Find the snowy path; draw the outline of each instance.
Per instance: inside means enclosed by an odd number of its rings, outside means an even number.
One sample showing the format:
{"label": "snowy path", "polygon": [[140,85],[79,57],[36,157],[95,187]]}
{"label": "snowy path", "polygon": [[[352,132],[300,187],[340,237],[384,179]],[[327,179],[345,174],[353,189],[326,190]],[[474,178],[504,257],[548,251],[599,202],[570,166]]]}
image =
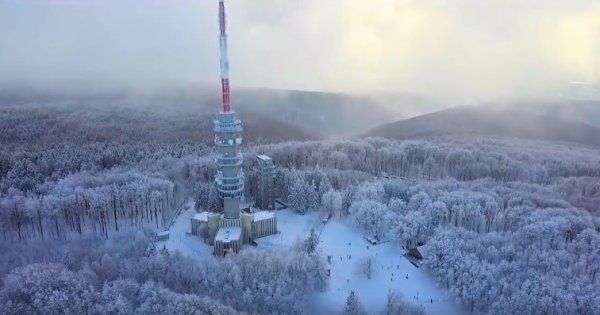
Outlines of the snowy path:
{"label": "snowy path", "polygon": [[[407,301],[424,308],[427,314],[442,314],[447,315],[468,313],[451,299],[445,291],[437,286],[435,281],[422,269],[416,268],[402,256],[403,250],[391,243],[387,243],[374,246],[369,244],[363,237],[361,232],[345,223],[337,221],[331,221],[326,225],[321,238],[320,246],[325,256],[332,255],[330,284],[328,290],[317,295],[314,299],[315,309],[323,313],[333,313],[339,311],[343,306],[350,290],[354,290],[359,296],[369,313],[376,313],[384,309],[389,288],[393,288],[402,293]],[[373,273],[370,280],[363,274],[357,273],[357,261],[368,255],[375,258]]]}

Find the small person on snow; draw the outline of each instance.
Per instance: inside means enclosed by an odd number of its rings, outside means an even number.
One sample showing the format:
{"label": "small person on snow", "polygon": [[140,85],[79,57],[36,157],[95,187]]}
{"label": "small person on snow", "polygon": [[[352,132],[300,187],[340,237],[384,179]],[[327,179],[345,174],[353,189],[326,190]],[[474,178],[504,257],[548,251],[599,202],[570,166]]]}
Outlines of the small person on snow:
{"label": "small person on snow", "polygon": [[406,279],[408,279],[408,274],[406,274]]}

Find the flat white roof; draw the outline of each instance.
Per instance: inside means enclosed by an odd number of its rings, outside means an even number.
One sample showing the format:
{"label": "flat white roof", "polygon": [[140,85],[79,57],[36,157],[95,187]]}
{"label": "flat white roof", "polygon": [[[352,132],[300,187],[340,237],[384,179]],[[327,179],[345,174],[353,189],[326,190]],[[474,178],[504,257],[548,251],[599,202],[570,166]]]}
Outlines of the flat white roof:
{"label": "flat white roof", "polygon": [[206,222],[208,222],[208,212],[200,212],[202,213],[198,213],[194,214],[193,219],[196,220]]}
{"label": "flat white roof", "polygon": [[272,160],[269,156],[265,155],[257,155],[257,158],[263,161],[270,161]]}
{"label": "flat white roof", "polygon": [[169,231],[165,231],[158,233],[157,236],[166,236],[170,234]]}
{"label": "flat white roof", "polygon": [[259,221],[273,218],[275,216],[273,212],[265,211],[254,212],[253,215],[254,221]]}
{"label": "flat white roof", "polygon": [[218,231],[215,238],[215,241],[229,242],[233,241],[237,241],[241,239],[241,233],[242,231],[240,227],[229,227],[227,228],[221,227]]}

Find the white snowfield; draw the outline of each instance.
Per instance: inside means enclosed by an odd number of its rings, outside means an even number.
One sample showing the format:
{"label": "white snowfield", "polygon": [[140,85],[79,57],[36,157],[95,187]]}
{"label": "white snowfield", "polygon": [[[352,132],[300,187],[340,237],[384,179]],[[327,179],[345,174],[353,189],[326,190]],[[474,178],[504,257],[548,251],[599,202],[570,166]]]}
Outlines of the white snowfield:
{"label": "white snowfield", "polygon": [[[361,301],[370,314],[376,314],[384,309],[389,288],[395,289],[403,294],[406,301],[424,308],[427,314],[441,314],[445,315],[466,314],[469,313],[456,303],[449,293],[437,286],[436,282],[424,269],[416,268],[402,256],[404,251],[393,243],[385,243],[371,246],[365,239],[363,233],[346,222],[332,219],[326,223],[322,222],[323,213],[311,212],[301,216],[289,210],[277,211],[278,225],[281,234],[257,240],[260,248],[288,248],[297,240],[306,239],[312,227],[317,234],[320,233],[320,249],[324,257],[331,256],[329,288],[313,297],[314,314],[335,314],[345,305],[348,294],[352,290],[358,294]],[[374,262],[371,280],[358,271],[358,262],[365,256],[374,256]]]}
{"label": "white snowfield", "polygon": [[[427,314],[441,314],[445,315],[468,314],[445,290],[437,286],[436,282],[424,269],[416,268],[402,256],[404,251],[393,243],[385,243],[371,246],[365,239],[363,233],[346,222],[335,219],[330,220],[326,223],[322,222],[323,214],[316,211],[301,215],[289,210],[281,210],[277,212],[279,234],[257,239],[258,249],[288,249],[296,242],[306,238],[313,228],[320,237],[320,249],[327,262],[327,256],[331,256],[329,287],[312,297],[313,307],[312,314],[333,314],[339,312],[343,307],[350,290],[355,291],[370,314],[377,314],[384,309],[389,288],[394,289],[403,294],[406,301],[423,308]],[[170,239],[165,242],[160,242],[159,247],[163,244],[170,250],[178,250],[183,254],[198,258],[212,254],[212,248],[206,244],[198,237],[189,235],[191,217],[196,213],[191,204],[188,210],[183,212],[170,230]],[[371,279],[367,278],[365,274],[358,271],[358,261],[367,256],[372,256],[374,260]]]}
{"label": "white snowfield", "polygon": [[[327,291],[317,295],[314,299],[315,309],[325,313],[333,313],[339,310],[343,306],[350,291],[355,291],[363,304],[370,314],[382,312],[386,303],[389,289],[395,289],[403,294],[406,301],[424,308],[427,314],[466,314],[467,312],[457,305],[447,292],[437,286],[435,281],[425,270],[417,268],[402,256],[404,252],[400,247],[390,243],[371,245],[364,238],[360,231],[344,222],[330,221],[325,227],[320,239],[320,245],[325,257],[332,256],[330,268],[331,272],[329,287]],[[367,256],[374,257],[371,279],[358,270],[359,261]]]}

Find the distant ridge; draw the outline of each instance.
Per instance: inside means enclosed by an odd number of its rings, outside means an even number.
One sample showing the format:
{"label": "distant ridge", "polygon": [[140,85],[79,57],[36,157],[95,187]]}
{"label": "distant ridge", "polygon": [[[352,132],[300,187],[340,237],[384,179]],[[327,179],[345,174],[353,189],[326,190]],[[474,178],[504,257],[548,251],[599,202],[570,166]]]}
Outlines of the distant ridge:
{"label": "distant ridge", "polygon": [[500,109],[480,107],[457,107],[387,124],[375,127],[360,137],[373,137],[377,136],[398,139],[420,138],[456,134],[471,134],[505,136],[540,140],[574,142],[596,146],[600,146],[600,127],[593,126],[583,122],[542,114],[536,114],[526,110],[508,109]]}
{"label": "distant ridge", "polygon": [[[381,124],[439,109],[439,105],[417,95],[405,93],[364,95],[340,93],[241,87],[232,86],[232,107],[243,116],[257,114],[291,124],[291,126],[301,126],[312,133],[328,137],[349,136],[357,134]],[[143,106],[182,108],[198,113],[207,113],[214,115],[221,105],[220,90],[215,86],[198,86],[142,92],[120,90],[104,91],[73,91],[69,93],[62,93],[48,88],[42,89],[12,90],[0,86],[0,105],[5,104],[35,103],[42,104],[62,102],[95,103],[101,102],[110,103],[122,103],[126,105],[139,104]]]}

